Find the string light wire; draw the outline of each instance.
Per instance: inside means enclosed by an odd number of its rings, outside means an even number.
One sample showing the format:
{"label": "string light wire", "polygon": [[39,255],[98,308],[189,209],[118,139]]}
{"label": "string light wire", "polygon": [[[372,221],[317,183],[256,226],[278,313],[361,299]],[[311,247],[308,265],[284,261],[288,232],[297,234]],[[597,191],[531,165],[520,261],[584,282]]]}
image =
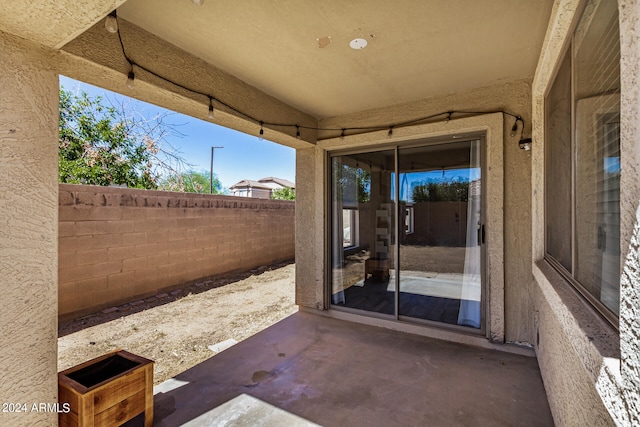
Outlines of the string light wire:
{"label": "string light wire", "polygon": [[[122,37],[120,24],[117,29],[118,39],[123,56],[130,66],[129,77],[134,74],[134,68],[139,69],[163,81],[193,94],[207,98],[210,112],[214,102],[222,106],[226,109],[245,119],[260,125],[260,138],[264,133],[264,127],[296,128],[296,137],[300,137],[300,129],[319,131],[340,132],[340,138],[344,139],[347,134],[352,135],[365,132],[370,132],[388,130],[388,137],[392,137],[394,129],[421,124],[432,121],[439,117],[444,116],[444,122],[448,123],[455,116],[468,117],[487,114],[500,113],[515,118],[514,129],[519,121],[522,125],[523,134],[525,123],[521,116],[504,110],[474,111],[458,111],[450,110],[417,118],[403,122],[374,126],[345,127],[341,128],[308,126],[296,123],[283,123],[264,121],[250,115],[217,98],[210,94],[189,87],[168,78],[131,59],[126,50]],[[118,20],[118,16],[114,12],[113,16]]]}

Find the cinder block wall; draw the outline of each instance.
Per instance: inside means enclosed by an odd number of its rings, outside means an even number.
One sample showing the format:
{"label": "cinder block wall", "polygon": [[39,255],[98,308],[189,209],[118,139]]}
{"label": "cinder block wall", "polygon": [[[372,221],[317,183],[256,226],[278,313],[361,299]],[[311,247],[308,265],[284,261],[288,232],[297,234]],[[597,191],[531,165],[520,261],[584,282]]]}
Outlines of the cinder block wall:
{"label": "cinder block wall", "polygon": [[293,259],[295,252],[295,202],[209,195],[177,193],[106,187],[59,184],[59,318],[64,319],[98,310],[137,298],[143,298],[201,278],[228,272],[247,269]]}

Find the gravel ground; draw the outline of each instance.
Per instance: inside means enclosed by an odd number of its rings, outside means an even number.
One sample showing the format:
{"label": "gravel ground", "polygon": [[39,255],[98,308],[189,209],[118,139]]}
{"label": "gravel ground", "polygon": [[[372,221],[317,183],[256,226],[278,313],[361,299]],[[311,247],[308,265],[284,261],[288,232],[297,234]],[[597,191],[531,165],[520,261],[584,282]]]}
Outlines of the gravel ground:
{"label": "gravel ground", "polygon": [[207,347],[229,340],[241,341],[296,312],[295,297],[295,265],[291,263],[256,269],[249,272],[211,278],[174,292],[153,297],[59,324],[58,355],[58,370],[61,371],[116,349],[121,348],[144,357],[154,360],[154,383],[158,384],[217,354]]}

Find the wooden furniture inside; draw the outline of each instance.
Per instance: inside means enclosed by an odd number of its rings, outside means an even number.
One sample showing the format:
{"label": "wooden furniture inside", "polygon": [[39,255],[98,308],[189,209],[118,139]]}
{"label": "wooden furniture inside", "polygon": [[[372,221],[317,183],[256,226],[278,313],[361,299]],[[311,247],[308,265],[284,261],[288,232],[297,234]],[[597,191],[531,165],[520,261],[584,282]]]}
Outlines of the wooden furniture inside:
{"label": "wooden furniture inside", "polygon": [[380,279],[381,280],[388,280],[390,276],[390,259],[380,259],[370,258],[365,261],[365,269],[364,280],[366,281],[369,275]]}

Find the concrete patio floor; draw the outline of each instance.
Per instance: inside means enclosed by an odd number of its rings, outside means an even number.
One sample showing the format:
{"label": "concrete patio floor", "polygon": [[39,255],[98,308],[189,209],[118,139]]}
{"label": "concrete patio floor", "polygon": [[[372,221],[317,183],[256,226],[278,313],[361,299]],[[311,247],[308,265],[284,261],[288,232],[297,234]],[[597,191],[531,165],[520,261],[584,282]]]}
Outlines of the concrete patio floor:
{"label": "concrete patio floor", "polygon": [[536,358],[467,346],[335,319],[304,312],[298,312],[264,331],[235,345],[159,386],[155,399],[154,426],[293,426],[297,425],[350,426],[544,426],[553,424]]}

